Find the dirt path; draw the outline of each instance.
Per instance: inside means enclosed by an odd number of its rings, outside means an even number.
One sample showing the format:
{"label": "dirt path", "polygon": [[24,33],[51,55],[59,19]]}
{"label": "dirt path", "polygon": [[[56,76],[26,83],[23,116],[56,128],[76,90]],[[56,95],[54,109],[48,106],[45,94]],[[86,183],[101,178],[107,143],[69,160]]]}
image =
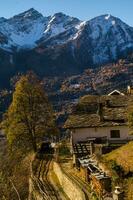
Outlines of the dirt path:
{"label": "dirt path", "polygon": [[42,159],[41,161],[40,159],[40,165],[39,163],[38,169],[36,173],[33,177],[32,180],[33,178],[34,186],[35,190],[37,190],[42,198],[44,200],[61,200],[59,193],[57,192],[51,183],[49,179],[49,175],[51,159],[47,160]]}

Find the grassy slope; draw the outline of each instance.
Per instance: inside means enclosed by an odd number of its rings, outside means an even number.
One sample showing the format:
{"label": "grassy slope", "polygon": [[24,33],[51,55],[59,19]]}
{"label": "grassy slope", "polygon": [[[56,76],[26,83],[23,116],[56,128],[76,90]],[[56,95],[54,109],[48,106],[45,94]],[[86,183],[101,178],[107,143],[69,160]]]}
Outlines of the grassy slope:
{"label": "grassy slope", "polygon": [[[110,153],[103,156],[104,159],[103,159],[110,169],[112,168],[112,164],[113,160],[116,164],[116,165],[120,166],[122,170],[123,170],[125,175],[124,175],[118,180],[120,181],[119,184],[124,187],[125,194],[126,196],[126,200],[130,200],[133,199],[133,179],[132,175],[133,171],[133,142],[131,142],[115,150]],[[112,173],[113,175],[115,170],[113,168]],[[117,175],[119,171],[120,171],[118,167],[118,171],[116,171]]]}
{"label": "grassy slope", "polygon": [[18,198],[14,189],[12,186],[11,181],[15,186],[20,195],[21,199],[25,200],[26,198],[27,200],[29,189],[29,184],[30,166],[30,162],[32,158],[32,154],[28,154],[27,156],[24,156],[22,152],[17,151],[13,153],[13,155],[12,156],[10,152],[9,154],[7,147],[6,142],[4,142],[0,141],[0,200],[4,199],[9,200],[17,200]]}
{"label": "grassy slope", "polygon": [[104,159],[108,161],[113,160],[119,165],[123,168],[126,173],[131,172],[133,172],[133,142],[131,142],[115,150],[110,153],[105,155],[105,156],[102,157],[106,158]]}

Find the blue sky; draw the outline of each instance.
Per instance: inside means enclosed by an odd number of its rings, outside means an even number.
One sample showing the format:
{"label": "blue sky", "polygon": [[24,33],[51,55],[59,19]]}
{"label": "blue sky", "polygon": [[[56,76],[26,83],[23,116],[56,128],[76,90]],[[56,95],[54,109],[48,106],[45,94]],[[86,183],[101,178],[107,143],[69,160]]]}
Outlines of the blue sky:
{"label": "blue sky", "polygon": [[14,15],[33,7],[39,11],[44,15],[47,16],[53,14],[57,12],[63,12],[69,15],[74,16],[83,20],[88,20],[96,16],[103,14],[111,14],[122,19],[124,21],[130,25],[133,26],[133,0],[0,0],[0,16],[2,17],[6,17],[8,18]]}

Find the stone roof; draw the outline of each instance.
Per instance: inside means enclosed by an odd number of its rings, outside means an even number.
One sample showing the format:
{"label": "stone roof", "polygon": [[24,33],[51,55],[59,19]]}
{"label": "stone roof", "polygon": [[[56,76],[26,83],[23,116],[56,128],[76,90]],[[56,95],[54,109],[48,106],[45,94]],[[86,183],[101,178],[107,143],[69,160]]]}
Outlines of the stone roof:
{"label": "stone roof", "polygon": [[81,98],[79,102],[75,108],[74,109],[73,113],[69,117],[66,122],[64,127],[67,128],[79,128],[96,127],[125,126],[127,125],[127,113],[129,101],[133,99],[131,96],[122,95],[104,96],[92,96],[88,95]]}

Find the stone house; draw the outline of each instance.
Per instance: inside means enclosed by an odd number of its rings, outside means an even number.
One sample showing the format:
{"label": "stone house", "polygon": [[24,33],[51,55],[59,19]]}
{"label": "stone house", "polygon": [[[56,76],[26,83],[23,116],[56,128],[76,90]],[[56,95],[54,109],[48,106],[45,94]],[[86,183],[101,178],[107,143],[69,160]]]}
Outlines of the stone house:
{"label": "stone house", "polygon": [[125,143],[133,138],[128,127],[128,121],[127,117],[128,107],[131,101],[132,101],[132,97],[119,92],[120,91],[114,91],[114,94],[113,92],[108,95],[102,96],[96,96],[88,95],[81,98],[78,104],[71,115],[70,115],[65,124],[65,128],[69,129],[71,133],[71,135],[72,143],[75,144],[82,141],[93,141],[97,140],[100,144],[100,141],[105,140],[108,142],[113,143],[117,143],[121,142]]}

